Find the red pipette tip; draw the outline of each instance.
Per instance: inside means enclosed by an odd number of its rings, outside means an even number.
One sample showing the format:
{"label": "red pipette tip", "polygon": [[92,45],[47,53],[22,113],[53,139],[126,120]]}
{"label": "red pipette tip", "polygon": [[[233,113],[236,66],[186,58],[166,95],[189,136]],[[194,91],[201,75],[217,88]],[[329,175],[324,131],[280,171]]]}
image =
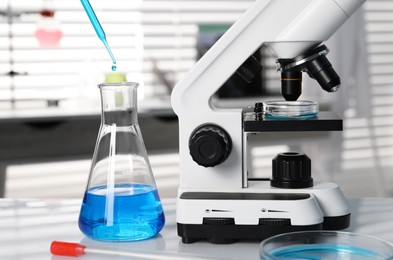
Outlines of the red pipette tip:
{"label": "red pipette tip", "polygon": [[85,254],[85,246],[77,243],[64,242],[58,241],[53,241],[50,246],[50,250],[53,255],[70,256],[79,256]]}

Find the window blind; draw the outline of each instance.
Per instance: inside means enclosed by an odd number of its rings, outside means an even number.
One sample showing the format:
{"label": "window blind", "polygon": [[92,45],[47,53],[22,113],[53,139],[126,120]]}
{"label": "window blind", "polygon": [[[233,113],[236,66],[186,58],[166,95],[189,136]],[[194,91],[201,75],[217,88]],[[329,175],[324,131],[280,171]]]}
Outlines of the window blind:
{"label": "window blind", "polygon": [[[369,80],[368,78],[370,107],[368,107],[369,115],[355,114],[350,103],[346,112],[345,125],[345,129],[343,133],[342,156],[341,167],[343,173],[347,173],[348,181],[357,178],[359,184],[364,183],[365,187],[357,186],[358,191],[354,191],[355,194],[362,190],[365,192],[363,196],[367,195],[367,190],[371,190],[375,189],[378,192],[369,195],[389,196],[392,194],[391,183],[392,178],[391,171],[393,164],[393,72],[393,2],[389,0],[368,0],[364,5],[364,23],[366,35],[367,52],[368,62],[365,66],[368,66]],[[364,180],[370,180],[370,177],[372,181],[361,181]]]}
{"label": "window blind", "polygon": [[[393,165],[389,160],[376,161],[376,159],[386,157],[391,158],[393,155],[393,64],[393,5],[392,1],[384,0],[368,0],[364,6],[365,14],[364,12],[368,60],[368,64],[371,105],[370,110],[370,117],[365,117],[358,115],[354,118],[349,118],[349,125],[353,132],[347,135],[349,142],[347,142],[347,148],[357,148],[357,153],[352,152],[344,154],[345,158],[354,160],[357,159],[357,163],[347,165],[347,167],[375,166],[377,164],[389,164]],[[350,141],[351,139],[360,141],[356,144]]]}
{"label": "window blind", "polygon": [[[98,94],[95,86],[104,81],[107,74],[111,73],[111,60],[102,43],[97,37],[79,1],[43,0],[9,0],[0,2],[0,109],[45,107],[79,99],[98,99]],[[231,24],[238,19],[253,2],[248,0],[204,0],[200,1],[182,0],[132,0],[91,0],[90,2],[106,34],[108,42],[118,62],[118,72],[124,74],[128,81],[138,81],[141,85],[140,98],[164,95],[169,95],[172,86],[196,63],[196,40],[198,36],[198,26],[202,24]],[[35,35],[44,20],[40,12],[49,6],[54,12],[54,19],[62,33],[62,38],[57,46],[42,46]]]}

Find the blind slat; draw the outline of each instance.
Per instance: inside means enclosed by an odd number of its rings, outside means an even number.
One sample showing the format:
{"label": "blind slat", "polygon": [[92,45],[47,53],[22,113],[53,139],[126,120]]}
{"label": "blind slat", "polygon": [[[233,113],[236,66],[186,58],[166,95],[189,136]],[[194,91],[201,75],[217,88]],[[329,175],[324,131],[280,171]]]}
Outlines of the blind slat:
{"label": "blind slat", "polygon": [[[113,0],[109,1],[89,0],[93,7],[105,31],[108,42],[117,60],[119,72],[128,75],[137,73],[144,93],[152,94],[166,92],[155,71],[157,68],[170,77],[174,84],[184,76],[195,63],[197,58],[196,44],[200,33],[198,28],[200,24],[231,24],[253,4],[254,0],[197,0],[165,0],[161,1],[155,0]],[[37,28],[44,23],[37,13],[43,8],[42,0],[13,0],[10,7],[13,18],[10,26],[5,18],[0,20],[0,90],[10,88],[14,100],[21,97],[20,91],[25,91],[24,100],[30,95],[31,99],[46,97],[40,90],[48,88],[57,89],[65,87],[81,88],[88,82],[98,83],[104,79],[106,74],[111,73],[111,63],[110,58],[103,45],[97,37],[79,1],[52,0],[52,5],[55,11],[55,17],[63,36],[58,46],[51,47],[41,46],[35,35]],[[4,75],[11,71],[27,74],[22,76],[15,76],[11,79]],[[3,1],[0,5],[1,10],[7,10],[7,5]],[[12,40],[8,41],[10,28],[12,32]]]}

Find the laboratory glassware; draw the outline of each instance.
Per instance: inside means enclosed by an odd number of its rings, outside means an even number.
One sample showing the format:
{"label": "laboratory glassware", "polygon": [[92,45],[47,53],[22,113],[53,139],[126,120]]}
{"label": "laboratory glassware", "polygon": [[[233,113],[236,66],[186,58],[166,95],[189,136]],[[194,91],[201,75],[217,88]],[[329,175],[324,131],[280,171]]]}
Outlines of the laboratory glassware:
{"label": "laboratory glassware", "polygon": [[297,232],[282,234],[264,240],[260,245],[260,254],[261,260],[300,259],[308,260],[313,259],[352,259],[356,260],[367,259],[371,259],[376,260],[381,259],[393,259],[393,245],[375,237],[355,233],[338,231],[302,231]]}
{"label": "laboratory glassware", "polygon": [[142,137],[137,116],[137,83],[123,82],[125,83],[104,83],[100,85],[102,111],[101,116],[101,124],[92,161],[89,178],[81,209],[79,220],[79,228],[87,236],[96,240],[109,241],[133,241],[145,239],[155,236],[164,226],[165,218],[161,202],[158,193],[145,146]]}
{"label": "laboratory glassware", "polygon": [[52,0],[44,0],[42,9],[39,14],[39,19],[37,24],[37,28],[35,32],[35,36],[39,43],[43,47],[57,47],[63,35],[60,22],[55,18],[55,11]]}
{"label": "laboratory glassware", "polygon": [[263,109],[266,116],[270,118],[311,118],[317,116],[319,111],[319,106],[317,102],[311,101],[301,100],[295,101],[277,100],[269,101],[263,102]]}

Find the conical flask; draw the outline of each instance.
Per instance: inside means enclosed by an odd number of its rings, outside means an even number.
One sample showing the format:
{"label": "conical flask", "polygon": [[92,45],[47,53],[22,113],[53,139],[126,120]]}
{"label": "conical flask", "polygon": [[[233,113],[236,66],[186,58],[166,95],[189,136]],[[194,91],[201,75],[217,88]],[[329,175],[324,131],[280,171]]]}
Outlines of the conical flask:
{"label": "conical flask", "polygon": [[102,111],[101,116],[101,124],[92,161],[89,178],[79,218],[79,228],[87,236],[96,240],[109,241],[133,241],[145,239],[155,236],[163,227],[165,220],[162,205],[156,187],[155,182],[137,119],[137,83],[106,83],[100,85]]}

